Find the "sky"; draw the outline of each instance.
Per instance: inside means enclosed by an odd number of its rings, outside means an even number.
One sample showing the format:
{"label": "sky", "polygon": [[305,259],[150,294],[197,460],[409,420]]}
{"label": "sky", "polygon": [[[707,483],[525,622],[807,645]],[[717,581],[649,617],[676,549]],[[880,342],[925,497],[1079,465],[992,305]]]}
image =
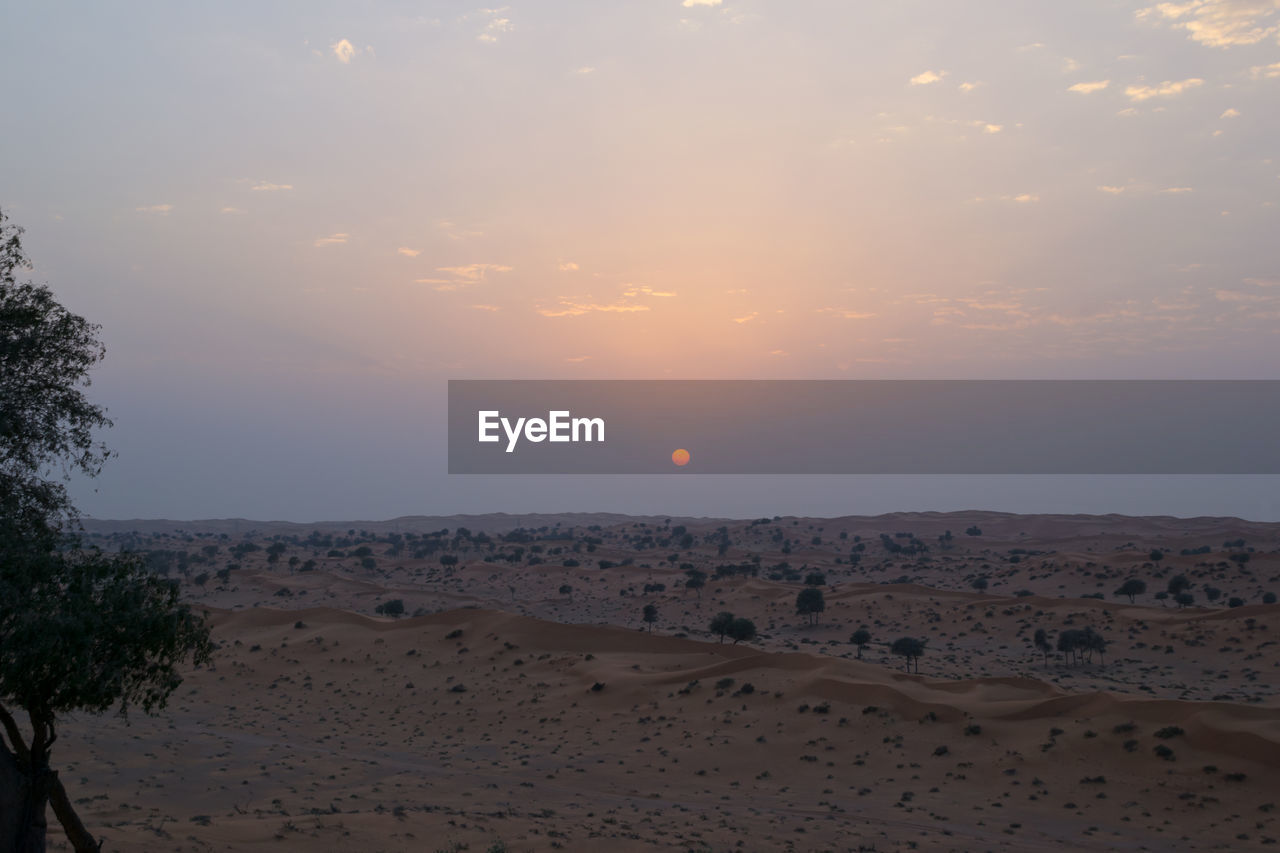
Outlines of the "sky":
{"label": "sky", "polygon": [[602,510],[705,515],[834,514],[933,509],[1212,514],[1277,519],[1276,478],[993,478],[449,477],[445,472],[445,380],[458,378],[1278,378],[1280,331],[1280,0],[993,2],[682,0],[598,3],[547,1],[490,8],[461,3],[12,5],[0,30],[0,76],[11,82],[0,149],[0,204],[25,233],[34,278],[101,327],[108,354],[90,391],[116,421],[106,440],[119,454],[96,481],[74,486],[83,511],[101,517],[340,519],[461,512]]}

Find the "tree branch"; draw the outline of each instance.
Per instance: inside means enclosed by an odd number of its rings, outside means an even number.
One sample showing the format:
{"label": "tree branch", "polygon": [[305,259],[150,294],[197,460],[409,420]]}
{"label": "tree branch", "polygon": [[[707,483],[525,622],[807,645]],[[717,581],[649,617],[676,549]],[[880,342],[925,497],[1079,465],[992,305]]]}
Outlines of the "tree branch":
{"label": "tree branch", "polygon": [[22,763],[30,763],[30,753],[26,743],[22,736],[15,719],[4,707],[0,704],[0,722],[3,726],[12,746],[12,750]]}
{"label": "tree branch", "polygon": [[49,801],[68,839],[77,853],[100,853],[103,842],[97,841],[84,825],[75,811],[58,775],[55,771],[49,771],[52,779],[49,792]]}

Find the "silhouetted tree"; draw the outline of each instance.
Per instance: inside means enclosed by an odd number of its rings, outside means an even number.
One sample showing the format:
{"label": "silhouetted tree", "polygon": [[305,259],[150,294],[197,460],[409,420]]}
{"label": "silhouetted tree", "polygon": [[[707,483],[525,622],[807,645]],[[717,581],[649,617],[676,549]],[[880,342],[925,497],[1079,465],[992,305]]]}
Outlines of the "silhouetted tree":
{"label": "silhouetted tree", "polygon": [[741,617],[734,618],[728,629],[728,634],[733,641],[735,645],[741,642],[749,642],[757,637],[757,630],[753,621],[749,619]]}
{"label": "silhouetted tree", "polygon": [[1174,599],[1179,608],[1190,606],[1194,603],[1194,596],[1190,593],[1186,592],[1182,592],[1175,595]]}
{"label": "silhouetted tree", "polygon": [[1047,658],[1052,649],[1047,633],[1043,628],[1039,628],[1035,632],[1033,641],[1036,648],[1042,655],[1047,666]]}
{"label": "silhouetted tree", "polygon": [[700,601],[702,592],[706,584],[706,573],[695,569],[690,569],[686,573],[685,589],[693,589],[697,594]]}
{"label": "silhouetted tree", "polygon": [[857,658],[861,660],[864,647],[870,643],[872,634],[865,628],[861,628],[852,633],[849,641],[857,647]]}
{"label": "silhouetted tree", "polygon": [[572,602],[573,587],[568,584],[562,584],[559,588],[559,594],[569,598],[571,604]]}
{"label": "silhouetted tree", "polygon": [[[9,853],[39,853],[46,848],[46,810],[51,805],[76,853],[100,850],[100,844],[84,826],[50,760],[60,719],[67,715],[139,708],[148,715],[160,711],[183,680],[179,672],[189,660],[198,665],[208,660],[213,648],[205,621],[179,601],[178,585],[150,572],[141,558],[82,549],[74,535],[77,514],[60,475],[96,476],[110,453],[92,434],[111,425],[103,410],[84,397],[89,371],[104,355],[95,326],[66,310],[47,287],[17,281],[18,271],[31,268],[21,246],[21,233],[0,210],[0,849]],[[17,713],[26,715],[26,731],[18,724]]]}
{"label": "silhouetted tree", "polygon": [[719,635],[721,643],[728,634],[735,618],[733,613],[726,611],[722,611],[715,616],[711,621],[709,625],[709,630],[713,633]]}
{"label": "silhouetted tree", "polygon": [[810,572],[804,579],[804,584],[808,586],[818,587],[826,585],[826,578],[825,573],[816,571],[814,572]]}
{"label": "silhouetted tree", "polygon": [[821,589],[810,587],[800,591],[796,600],[796,614],[808,616],[810,625],[816,624],[817,616],[825,611],[825,600]]}
{"label": "silhouetted tree", "polygon": [[1147,586],[1145,582],[1139,579],[1134,578],[1130,578],[1123,583],[1114,593],[1115,596],[1127,596],[1132,604],[1135,603],[1136,596],[1146,592]]}
{"label": "silhouetted tree", "polygon": [[653,626],[658,620],[658,610],[656,606],[652,604],[646,604],[643,609],[642,614],[643,621],[648,625],[648,629],[651,634]]}
{"label": "silhouetted tree", "polygon": [[891,647],[892,654],[904,656],[906,670],[910,673],[913,659],[915,662],[915,670],[918,674],[918,661],[925,649],[928,640],[911,637],[903,637],[894,641]]}
{"label": "silhouetted tree", "polygon": [[1167,583],[1167,590],[1170,596],[1176,599],[1179,594],[1188,590],[1192,584],[1185,575],[1179,574],[1169,579]]}

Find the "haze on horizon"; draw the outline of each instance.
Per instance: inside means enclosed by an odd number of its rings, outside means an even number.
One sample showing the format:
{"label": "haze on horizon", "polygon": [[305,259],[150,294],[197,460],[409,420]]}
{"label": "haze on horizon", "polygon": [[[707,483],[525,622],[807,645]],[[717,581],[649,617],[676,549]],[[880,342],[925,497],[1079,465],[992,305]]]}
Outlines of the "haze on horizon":
{"label": "haze on horizon", "polygon": [[1272,378],[1280,358],[1280,211],[1280,0],[951,4],[652,0],[629,3],[550,2],[486,8],[458,3],[389,3],[352,9],[306,4],[7,9],[0,37],[0,72],[13,82],[0,156],[0,205],[24,228],[35,272],[68,306],[102,325],[108,354],[91,391],[117,423],[106,439],[120,453],[95,484],[77,486],[83,510],[99,517],[338,519],[463,512],[600,510],[681,515],[837,514],[939,509],[1207,514],[1277,520],[1276,478],[450,478],[444,474],[444,383],[447,378]]}

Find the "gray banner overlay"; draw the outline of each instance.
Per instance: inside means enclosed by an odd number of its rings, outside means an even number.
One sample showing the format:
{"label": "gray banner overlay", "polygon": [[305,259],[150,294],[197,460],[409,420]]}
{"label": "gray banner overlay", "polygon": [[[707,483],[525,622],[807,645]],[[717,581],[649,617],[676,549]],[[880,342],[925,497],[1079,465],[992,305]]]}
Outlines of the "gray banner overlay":
{"label": "gray banner overlay", "polygon": [[[452,380],[448,382],[449,473],[460,474],[1280,474],[1280,380],[882,380]],[[677,448],[689,451],[689,463],[678,467],[671,458]]]}

